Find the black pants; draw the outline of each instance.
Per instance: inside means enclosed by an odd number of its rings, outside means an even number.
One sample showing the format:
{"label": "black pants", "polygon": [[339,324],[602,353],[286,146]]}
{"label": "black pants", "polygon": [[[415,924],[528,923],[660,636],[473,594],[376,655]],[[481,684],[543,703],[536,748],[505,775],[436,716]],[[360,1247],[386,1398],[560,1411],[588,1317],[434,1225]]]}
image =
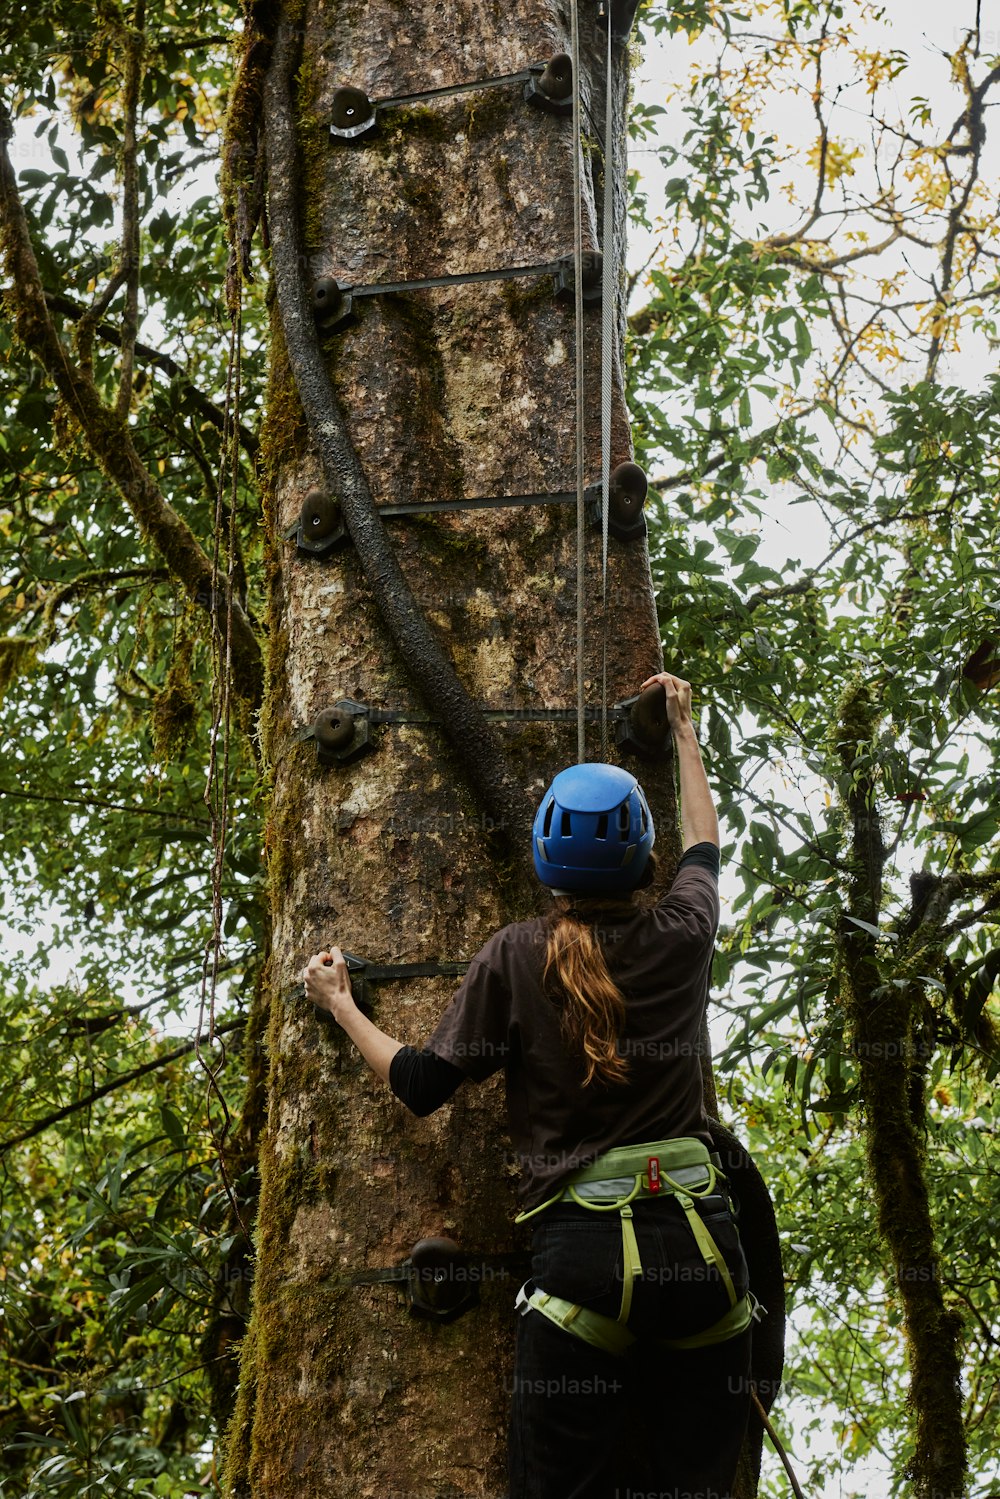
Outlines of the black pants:
{"label": "black pants", "polygon": [[[729,1499],[745,1428],[750,1398],[750,1330],[721,1344],[689,1350],[657,1348],[656,1338],[691,1336],[707,1327],[729,1310],[729,1299],[718,1273],[706,1265],[679,1204],[668,1198],[632,1204],[643,1273],[635,1282],[629,1326],[641,1339],[623,1358],[602,1351],[556,1326],[534,1309],[519,1318],[510,1429],[510,1499]],[[533,1232],[531,1277],[538,1288],[616,1318],[621,1306],[623,1258],[619,1215],[563,1205],[548,1209]],[[738,1296],[747,1292],[747,1270],[735,1225],[721,1199],[712,1199],[716,1212],[703,1211],[704,1220],[725,1258]]]}

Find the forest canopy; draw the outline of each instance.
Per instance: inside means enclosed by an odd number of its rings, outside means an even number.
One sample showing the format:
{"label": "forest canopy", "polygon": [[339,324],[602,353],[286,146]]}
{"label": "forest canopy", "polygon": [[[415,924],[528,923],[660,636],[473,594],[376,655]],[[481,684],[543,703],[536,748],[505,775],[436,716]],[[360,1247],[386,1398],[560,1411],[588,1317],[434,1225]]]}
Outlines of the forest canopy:
{"label": "forest canopy", "polygon": [[[997,324],[1000,49],[969,2],[926,33],[861,0],[685,4],[640,8],[632,132],[628,369],[633,441],[653,487],[646,513],[666,664],[695,684],[701,737],[723,818],[726,906],[713,979],[715,1066],[724,1117],[765,1165],[781,1229],[792,1322],[776,1419],[807,1492],[922,1494],[935,1400],[955,1404],[948,1439],[975,1499],[995,1490],[1000,1399],[995,1079],[1000,1068],[1000,835]],[[0,833],[5,881],[1,983],[2,1490],[13,1497],[214,1492],[252,1269],[253,1142],[249,1132],[262,1047],[248,1016],[267,945],[267,777],[257,735],[266,647],[263,489],[267,487],[268,254],[260,236],[260,158],[233,101],[254,60],[239,7],[181,0],[162,7],[43,0],[0,22],[3,138],[0,489]],[[887,1186],[900,1160],[913,1167],[912,1201]],[[788,1491],[778,1463],[767,1459],[762,1495]],[[231,600],[229,659],[219,650],[221,598]]]}

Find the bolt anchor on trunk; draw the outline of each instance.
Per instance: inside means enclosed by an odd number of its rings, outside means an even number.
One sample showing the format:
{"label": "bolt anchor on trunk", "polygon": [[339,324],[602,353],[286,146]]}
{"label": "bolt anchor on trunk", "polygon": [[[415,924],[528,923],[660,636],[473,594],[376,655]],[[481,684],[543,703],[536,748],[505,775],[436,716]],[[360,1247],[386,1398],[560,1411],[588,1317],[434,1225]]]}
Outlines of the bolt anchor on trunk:
{"label": "bolt anchor on trunk", "polygon": [[[603,257],[600,251],[585,251],[582,256],[581,267],[582,300],[586,306],[600,303],[602,296],[602,283]],[[567,298],[575,298],[575,285],[576,277],[574,256],[570,255],[560,258],[554,275],[555,295]]]}
{"label": "bolt anchor on trunk", "polygon": [[478,1281],[469,1275],[469,1257],[454,1240],[444,1237],[428,1237],[413,1246],[409,1259],[411,1273],[408,1284],[409,1308],[411,1315],[420,1318],[445,1323],[455,1320],[479,1302]]}
{"label": "bolt anchor on trunk", "polygon": [[314,280],[312,297],[314,318],[319,332],[330,332],[343,326],[353,317],[353,303],[350,289],[341,288],[335,279],[327,275]]}
{"label": "bolt anchor on trunk", "polygon": [[367,708],[346,698],[320,711],[309,726],[297,736],[303,742],[310,740],[315,741],[317,762],[322,765],[334,765],[350,763],[375,748],[370,737],[370,724]]}
{"label": "bolt anchor on trunk", "polygon": [[418,1241],[401,1264],[387,1268],[362,1271],[351,1276],[349,1283],[353,1287],[396,1284],[406,1295],[410,1315],[419,1319],[441,1323],[454,1321],[480,1303],[480,1283],[495,1279],[521,1281],[530,1270],[530,1256],[523,1251],[482,1254],[462,1250],[454,1240],[446,1237],[428,1237]]}
{"label": "bolt anchor on trunk", "polygon": [[301,555],[318,558],[326,558],[346,536],[346,528],[339,502],[320,489],[312,489],[304,498],[299,517],[283,534],[286,540],[295,539],[297,553]]}
{"label": "bolt anchor on trunk", "polygon": [[346,140],[358,139],[374,130],[377,121],[376,108],[364,90],[348,85],[336,88],[331,103],[330,132],[335,138]]}
{"label": "bolt anchor on trunk", "polygon": [[[643,509],[648,487],[645,472],[633,462],[625,462],[617,466],[610,474],[608,498],[608,532],[616,540],[629,541],[645,536],[647,530]],[[603,525],[601,485],[589,486],[586,492],[588,518],[598,531]]]}
{"label": "bolt anchor on trunk", "polygon": [[660,758],[665,751],[670,732],[666,709],[666,695],[662,684],[655,684],[634,698],[624,701],[620,706],[628,712],[617,722],[616,739],[619,749],[646,759]]}
{"label": "bolt anchor on trunk", "polygon": [[531,76],[524,86],[523,97],[529,105],[560,117],[570,117],[573,111],[572,95],[573,85],[572,60],[567,53],[559,53],[552,58],[540,74]]}

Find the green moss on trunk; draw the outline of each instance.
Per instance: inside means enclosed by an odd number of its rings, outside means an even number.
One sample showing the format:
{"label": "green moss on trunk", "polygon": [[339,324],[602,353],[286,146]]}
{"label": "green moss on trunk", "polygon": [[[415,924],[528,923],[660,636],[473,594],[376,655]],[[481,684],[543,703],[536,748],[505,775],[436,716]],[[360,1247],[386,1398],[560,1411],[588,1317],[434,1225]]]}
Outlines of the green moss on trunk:
{"label": "green moss on trunk", "polygon": [[[917,1032],[923,1021],[922,989],[914,976],[927,954],[918,936],[908,972],[882,973],[876,937],[844,916],[839,937],[843,995],[866,1120],[866,1147],[880,1230],[891,1255],[895,1294],[902,1305],[911,1374],[909,1397],[915,1423],[915,1449],[911,1475],[917,1499],[960,1499],[964,1488],[965,1446],[960,1379],[961,1319],[944,1299],[927,1187],[921,1091],[913,1086],[921,1073]],[[853,864],[847,892],[850,914],[874,927],[879,924],[886,853],[879,820],[874,762],[870,755],[880,716],[876,693],[868,683],[856,682],[849,689],[842,704],[837,739],[847,787],[845,803],[851,821]]]}

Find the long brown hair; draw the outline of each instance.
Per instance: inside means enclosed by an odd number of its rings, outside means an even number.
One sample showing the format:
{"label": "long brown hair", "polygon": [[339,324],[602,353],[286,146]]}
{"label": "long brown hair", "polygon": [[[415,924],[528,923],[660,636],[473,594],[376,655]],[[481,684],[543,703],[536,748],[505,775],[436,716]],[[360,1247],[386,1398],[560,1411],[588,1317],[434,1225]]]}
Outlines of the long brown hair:
{"label": "long brown hair", "polygon": [[569,1046],[582,1055],[586,1065],[585,1087],[596,1078],[605,1084],[622,1083],[628,1079],[628,1062],[618,1053],[617,1044],[625,1022],[626,999],[610,975],[597,926],[598,919],[623,919],[636,911],[631,898],[585,897],[558,896],[549,920],[542,988],[560,1008],[562,1032]]}

